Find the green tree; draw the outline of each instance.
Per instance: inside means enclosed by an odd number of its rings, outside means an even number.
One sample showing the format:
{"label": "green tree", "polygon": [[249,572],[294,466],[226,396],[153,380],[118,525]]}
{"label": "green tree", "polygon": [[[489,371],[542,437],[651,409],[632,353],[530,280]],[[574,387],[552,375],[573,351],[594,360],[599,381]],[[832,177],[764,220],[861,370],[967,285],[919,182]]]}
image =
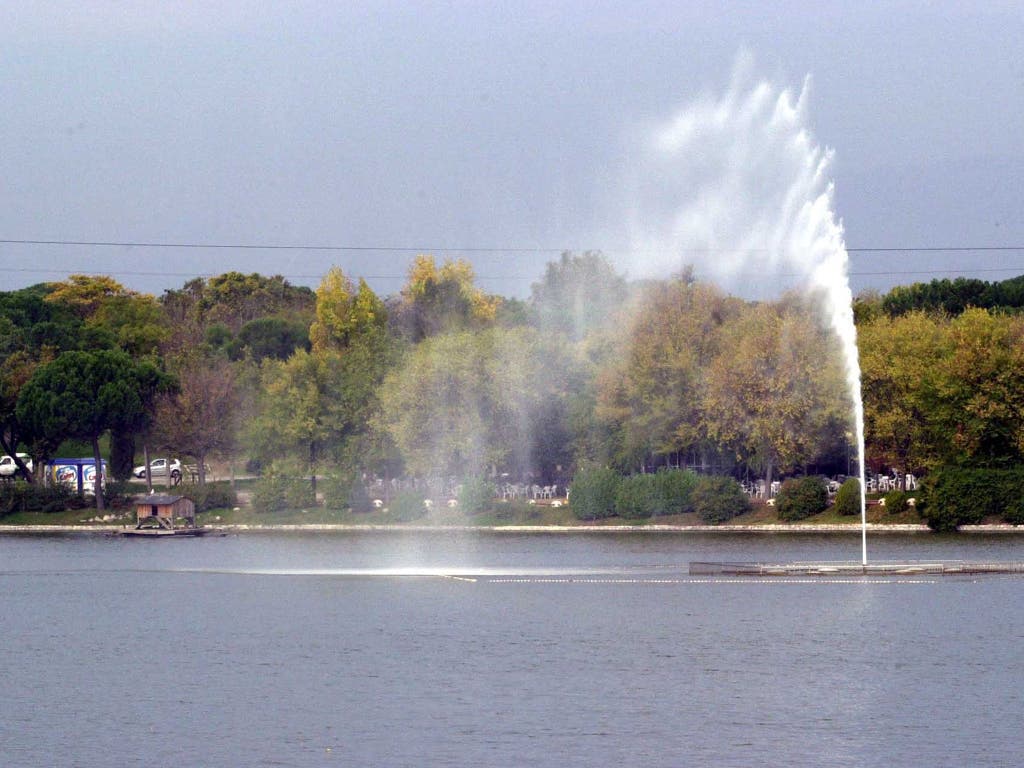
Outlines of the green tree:
{"label": "green tree", "polygon": [[74,274],[65,281],[52,284],[45,301],[68,307],[82,319],[86,319],[94,315],[111,298],[128,295],[128,291],[119,283],[111,277],[103,275],[94,276]]}
{"label": "green tree", "polygon": [[[310,345],[308,328],[298,321],[291,321],[278,317],[263,317],[244,324],[235,338],[225,344],[221,342],[220,346],[226,346],[230,357],[236,360],[248,355],[256,364],[268,357],[282,360],[286,359],[298,349],[309,349]],[[224,325],[216,324],[207,330],[207,339],[216,342],[211,346],[218,347],[217,341],[224,338],[224,332],[230,333]]]}
{"label": "green tree", "polygon": [[[84,440],[91,444],[97,470],[97,491],[102,484],[102,462],[99,445],[99,437],[108,430],[126,431],[139,426],[147,417],[149,405],[159,390],[170,383],[151,363],[135,363],[123,352],[104,350],[96,352],[67,352],[37,369],[20,392],[17,405],[17,417],[30,435],[53,441],[68,438]],[[104,509],[103,493],[96,492],[97,509]]]}
{"label": "green tree", "polygon": [[85,331],[90,332],[94,338],[106,340],[102,346],[115,346],[135,356],[153,353],[170,334],[157,301],[151,296],[130,291],[109,276],[72,275],[64,282],[51,284],[51,289],[44,299],[49,303],[67,308],[83,321]]}
{"label": "green tree", "polygon": [[[206,341],[206,335],[211,328],[220,326],[215,335],[223,342],[224,328],[234,337],[248,324],[261,319],[276,318],[290,329],[297,325],[308,328],[311,321],[315,297],[310,288],[293,286],[281,276],[266,277],[255,273],[247,275],[237,272],[230,272],[208,279],[197,278],[186,283],[181,290],[166,291],[159,301],[168,325],[174,329],[174,333],[164,345],[165,351],[176,352],[197,347]],[[268,330],[257,326],[249,332]],[[239,353],[244,353],[243,349],[235,349]]]}
{"label": "green tree", "polygon": [[265,460],[284,455],[310,469],[314,485],[319,466],[326,461],[341,467],[343,474],[379,460],[383,451],[369,430],[378,406],[378,392],[385,373],[389,370],[398,352],[387,330],[387,314],[383,304],[363,281],[356,292],[338,269],[330,271],[317,292],[316,319],[311,330],[312,350],[299,350],[285,361],[266,359],[261,366],[261,383],[256,416],[248,430],[256,451]]}
{"label": "green tree", "polygon": [[1006,309],[1017,310],[1024,306],[1024,277],[1018,277],[1000,282],[988,282],[976,279],[959,277],[954,279],[937,279],[927,283],[915,283],[909,286],[896,286],[882,298],[882,308],[892,317],[915,311],[938,312],[955,316],[971,308],[982,309]]}
{"label": "green tree", "polygon": [[384,304],[361,278],[357,289],[338,267],[334,266],[323,279],[316,292],[315,320],[310,328],[310,339],[314,350],[320,352],[328,349],[345,350],[370,333],[380,333],[386,328],[387,312]]}
{"label": "green tree", "polygon": [[19,444],[30,439],[25,433],[16,411],[19,396],[24,384],[29,381],[39,363],[23,350],[0,356],[0,447],[4,453],[13,457],[23,475],[30,482],[34,483],[36,476],[17,455]]}
{"label": "green tree", "polygon": [[348,423],[344,410],[335,388],[341,377],[341,356],[336,354],[316,355],[300,350],[284,361],[267,358],[261,367],[261,385],[258,397],[258,417],[249,423],[248,433],[258,456],[265,465],[285,457],[298,461],[312,473],[314,487],[319,464],[325,457],[325,450],[340,443]]}
{"label": "green tree", "polygon": [[995,315],[983,309],[968,309],[951,321],[950,328],[950,355],[936,362],[941,375],[937,389],[937,407],[932,415],[936,430],[951,451],[946,457],[947,463],[968,463],[973,466],[996,467],[1019,464],[1024,454],[1024,317]]}
{"label": "green tree", "polygon": [[237,272],[229,272],[212,278],[200,284],[195,303],[191,310],[206,324],[220,322],[236,333],[247,323],[265,316],[293,317],[297,316],[308,317],[315,300],[313,292],[309,288],[292,286],[280,275],[268,277],[253,273],[248,275]]}
{"label": "green tree", "polygon": [[550,355],[535,330],[493,328],[477,333],[464,332],[439,335],[418,344],[407,356],[402,366],[388,374],[381,389],[381,423],[398,448],[408,470],[419,475],[468,477],[486,475],[498,469],[517,474],[550,472],[555,468],[536,465],[552,455],[541,447],[547,434],[564,430],[564,412],[556,406],[565,384],[567,364],[554,353]]}
{"label": "green tree", "polygon": [[37,477],[18,459],[17,454],[24,446],[32,454],[44,453],[49,449],[47,445],[38,441],[30,445],[16,415],[17,400],[21,389],[39,365],[50,361],[60,352],[79,348],[83,344],[82,321],[69,307],[46,300],[55,288],[53,284],[40,284],[16,291],[0,293],[0,446],[3,452],[15,457],[25,478],[34,483]]}
{"label": "green tree", "polygon": [[441,333],[484,328],[494,323],[500,299],[486,294],[475,286],[473,266],[464,260],[446,260],[439,269],[432,255],[418,255],[411,265],[407,282],[401,293],[401,300],[397,307],[395,320],[402,333],[414,343]]}
{"label": "green tree", "polygon": [[858,327],[858,339],[865,420],[867,463],[876,469],[888,472],[893,468],[919,473],[936,466],[941,462],[944,451],[940,441],[936,440],[933,422],[942,376],[937,362],[945,359],[952,353],[948,319],[916,311],[893,318],[882,315]]}
{"label": "green tree", "polygon": [[134,356],[140,356],[156,353],[162,343],[170,336],[171,330],[164,320],[161,308],[154,297],[141,294],[127,293],[107,298],[86,322],[86,327],[109,333],[118,347]]}
{"label": "green tree", "polygon": [[532,286],[530,302],[541,330],[562,332],[573,341],[579,341],[595,330],[605,326],[614,318],[626,300],[628,291],[625,278],[618,274],[610,263],[600,252],[590,251],[578,254],[567,251],[562,253],[559,261],[548,262],[543,279]]}

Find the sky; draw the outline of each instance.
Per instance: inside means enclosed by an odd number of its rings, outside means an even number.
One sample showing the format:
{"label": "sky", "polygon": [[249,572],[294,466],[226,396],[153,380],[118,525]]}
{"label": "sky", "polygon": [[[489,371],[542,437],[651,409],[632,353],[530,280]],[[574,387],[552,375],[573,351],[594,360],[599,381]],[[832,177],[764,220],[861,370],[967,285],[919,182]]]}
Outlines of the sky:
{"label": "sky", "polygon": [[[522,298],[560,251],[602,250],[628,276],[643,275],[631,233],[631,184],[646,137],[692,103],[727,92],[739,61],[749,62],[753,78],[805,95],[807,131],[832,153],[835,213],[844,229],[854,292],[959,275],[999,281],[1024,272],[1024,4],[1007,2],[657,2],[286,2],[50,2],[0,2],[0,291],[79,274],[109,274],[129,288],[158,295],[191,279],[233,270],[283,275],[295,284],[316,286],[332,264],[384,294],[398,292],[416,253],[471,260],[484,290]],[[717,254],[679,255],[703,276]]]}

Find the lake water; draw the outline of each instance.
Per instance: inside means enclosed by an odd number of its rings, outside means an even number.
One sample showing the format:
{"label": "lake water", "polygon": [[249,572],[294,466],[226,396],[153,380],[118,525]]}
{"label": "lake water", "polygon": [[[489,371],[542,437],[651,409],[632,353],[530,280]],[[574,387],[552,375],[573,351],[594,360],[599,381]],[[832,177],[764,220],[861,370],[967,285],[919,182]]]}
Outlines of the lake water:
{"label": "lake water", "polygon": [[[7,766],[717,766],[1003,766],[1019,764],[1024,664],[1024,579],[1013,576],[818,580],[701,579],[686,575],[689,561],[860,560],[856,535],[683,534],[251,534],[200,539],[141,541],[91,535],[0,536],[0,649],[0,764]],[[947,537],[886,534],[868,541],[871,560],[1024,560],[1024,537],[1009,535]]]}

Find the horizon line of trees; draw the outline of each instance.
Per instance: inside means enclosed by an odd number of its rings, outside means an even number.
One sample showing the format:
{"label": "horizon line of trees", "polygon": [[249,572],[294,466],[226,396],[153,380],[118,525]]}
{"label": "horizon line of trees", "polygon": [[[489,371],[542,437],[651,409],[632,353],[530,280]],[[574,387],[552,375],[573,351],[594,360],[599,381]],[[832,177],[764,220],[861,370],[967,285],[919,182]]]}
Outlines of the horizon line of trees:
{"label": "horizon line of trees", "polygon": [[[400,293],[382,298],[333,266],[315,291],[290,285],[283,277],[231,272],[207,280],[198,278],[158,298],[128,290],[109,277],[81,275],[0,294],[0,450],[13,456],[24,449],[42,465],[66,439],[83,440],[98,458],[100,437],[109,435],[111,473],[127,479],[140,445],[193,456],[202,472],[208,457],[244,458],[273,473],[315,478],[328,474],[356,485],[363,476],[532,478],[565,484],[578,466],[608,466],[626,474],[668,465],[766,479],[814,471],[851,472],[852,417],[837,346],[812,300],[792,293],[770,302],[746,302],[683,273],[664,280],[628,281],[598,252],[565,253],[549,264],[525,301],[486,293],[476,286],[471,264],[421,255],[414,260]],[[870,468],[921,473],[946,465],[1013,467],[1024,457],[1024,281],[1023,277],[997,283],[940,280],[857,297],[856,306]]]}

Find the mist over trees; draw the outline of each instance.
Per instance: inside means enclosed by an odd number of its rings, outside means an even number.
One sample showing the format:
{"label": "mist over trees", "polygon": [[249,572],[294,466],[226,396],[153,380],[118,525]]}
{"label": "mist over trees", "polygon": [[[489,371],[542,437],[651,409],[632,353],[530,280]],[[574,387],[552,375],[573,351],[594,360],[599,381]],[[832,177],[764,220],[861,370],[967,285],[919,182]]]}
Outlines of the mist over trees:
{"label": "mist over trees", "polygon": [[[837,344],[808,301],[795,294],[760,303],[746,302],[684,275],[630,283],[600,253],[564,254],[549,265],[524,302],[481,291],[468,262],[417,257],[399,294],[380,298],[364,281],[332,268],[315,291],[292,286],[284,278],[234,273],[193,281],[158,298],[131,292],[108,277],[80,276],[0,294],[0,449],[46,460],[66,440],[81,439],[98,451],[100,436],[110,434],[116,474],[122,476],[142,444],[198,460],[218,459],[288,476],[322,478],[353,485],[368,477],[508,478],[565,484],[579,466],[603,466],[627,474],[685,465],[702,472],[765,479],[816,472],[845,473],[850,467],[852,420]],[[896,288],[885,296],[864,295],[855,304],[863,378],[868,464],[874,470],[919,473],[950,465],[1009,467],[1024,457],[1024,316],[1017,314],[1024,277],[998,284],[956,280]]]}

